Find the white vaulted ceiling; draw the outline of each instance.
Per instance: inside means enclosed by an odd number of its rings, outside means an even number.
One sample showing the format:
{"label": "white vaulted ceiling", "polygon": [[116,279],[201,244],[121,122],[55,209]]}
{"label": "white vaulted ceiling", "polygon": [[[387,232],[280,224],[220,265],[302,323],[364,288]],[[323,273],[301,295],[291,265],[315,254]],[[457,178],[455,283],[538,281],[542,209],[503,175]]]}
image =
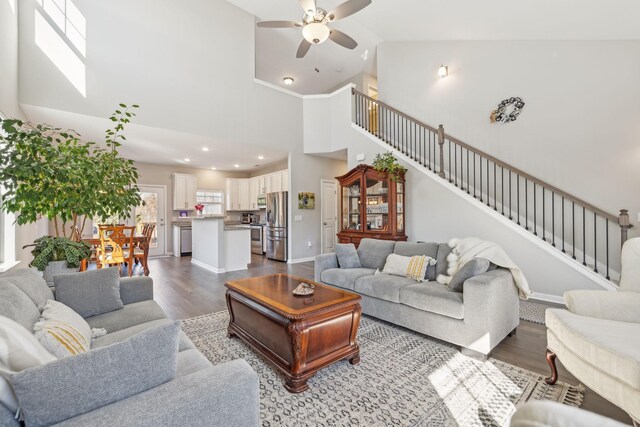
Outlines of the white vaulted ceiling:
{"label": "white vaulted ceiling", "polygon": [[[351,76],[360,72],[375,73],[376,46],[383,41],[492,40],[640,40],[640,2],[633,0],[617,0],[609,2],[590,0],[537,0],[533,1],[491,0],[480,2],[476,0],[373,0],[371,5],[351,16],[331,25],[351,35],[359,44],[355,51],[349,51],[329,41],[314,47],[304,59],[296,59],[295,52],[302,37],[300,29],[256,29],[256,76],[261,79],[282,86],[282,77],[289,75],[297,80],[290,89],[300,93],[316,93],[328,91]],[[300,20],[303,12],[297,0],[227,0],[256,16],[258,20]],[[317,6],[330,11],[343,0],[317,0]],[[368,60],[364,62],[361,56],[365,50],[369,51]],[[315,66],[320,69],[320,74],[314,71]]]}

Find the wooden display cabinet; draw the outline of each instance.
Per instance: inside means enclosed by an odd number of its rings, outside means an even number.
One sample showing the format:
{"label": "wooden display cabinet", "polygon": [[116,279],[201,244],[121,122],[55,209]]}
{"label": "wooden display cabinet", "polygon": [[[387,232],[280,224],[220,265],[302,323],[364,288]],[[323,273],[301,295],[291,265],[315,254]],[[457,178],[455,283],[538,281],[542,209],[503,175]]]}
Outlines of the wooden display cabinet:
{"label": "wooden display cabinet", "polygon": [[359,165],[343,176],[336,177],[340,184],[340,230],[337,235],[339,243],[353,243],[358,246],[362,238],[371,238],[385,240],[406,241],[407,237],[405,233],[405,184],[404,175],[399,176],[396,181],[392,180],[386,172],[380,172],[367,165]]}

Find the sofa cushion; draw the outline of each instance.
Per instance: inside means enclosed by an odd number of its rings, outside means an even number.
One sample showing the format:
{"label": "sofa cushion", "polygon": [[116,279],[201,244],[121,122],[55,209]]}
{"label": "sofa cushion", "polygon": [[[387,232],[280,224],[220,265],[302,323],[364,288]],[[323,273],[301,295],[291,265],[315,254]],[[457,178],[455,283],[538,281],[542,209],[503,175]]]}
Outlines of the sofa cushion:
{"label": "sofa cushion", "polygon": [[86,318],[87,321],[92,328],[104,328],[109,333],[128,328],[143,323],[166,318],[165,314],[161,307],[153,300],[147,300],[139,302],[125,305],[122,309],[99,315]]}
{"label": "sofa cushion", "polygon": [[400,291],[400,302],[405,305],[422,310],[442,315],[456,319],[464,319],[464,311],[463,294],[449,291],[447,286],[433,281],[404,286]]}
{"label": "sofa cushion", "polygon": [[54,277],[54,282],[56,290],[56,299],[71,308],[83,317],[95,316],[117,310],[123,307],[123,303],[120,297],[119,271],[118,267],[112,267],[87,272],[58,275]]}
{"label": "sofa cushion", "polygon": [[[130,337],[145,330],[153,328],[164,324],[171,323],[171,319],[159,319],[137,325],[111,333],[94,339],[91,345],[91,348],[95,348],[102,347],[126,340]],[[183,351],[196,348],[187,336],[181,330],[179,338],[179,351]]]}
{"label": "sofa cushion", "polygon": [[[424,255],[437,261],[438,243],[428,242],[396,242],[393,253],[404,256],[409,256]],[[427,266],[427,271],[425,277],[428,280],[435,280],[436,276],[436,264]]]}
{"label": "sofa cushion", "polygon": [[345,244],[339,244],[335,244],[335,251],[338,262],[339,268],[360,268],[361,266],[357,251],[353,243]]}
{"label": "sofa cushion", "polygon": [[33,268],[25,268],[7,273],[4,275],[0,276],[0,280],[5,280],[12,283],[26,294],[34,303],[38,307],[43,304],[48,300],[55,299],[52,291],[43,278],[41,273]]}
{"label": "sofa cushion", "polygon": [[448,264],[447,257],[451,252],[452,248],[446,243],[440,243],[438,246],[438,252],[436,260],[437,260],[434,278],[429,277],[429,280],[435,280],[439,274],[447,275]]}
{"label": "sofa cushion", "polygon": [[365,268],[358,268],[346,269],[335,268],[331,269],[327,269],[321,273],[321,281],[327,284],[347,289],[354,290],[354,285],[356,280],[364,276],[369,276],[374,274],[376,270]]}
{"label": "sofa cushion", "polygon": [[33,331],[33,325],[37,322],[40,317],[40,313],[37,307],[31,299],[13,283],[0,279],[0,315],[15,321],[31,332]]}
{"label": "sofa cushion", "polygon": [[488,260],[479,258],[472,258],[472,259],[463,264],[460,268],[452,277],[448,285],[448,290],[455,292],[463,292],[463,285],[465,281],[473,277],[487,272],[490,266],[490,262]]}
{"label": "sofa cushion", "polygon": [[580,358],[597,369],[636,389],[640,389],[640,323],[629,323],[595,318],[578,315],[563,309],[546,309],[545,323],[550,332],[561,342]]}
{"label": "sofa cushion", "polygon": [[211,367],[212,365],[206,357],[196,349],[189,349],[184,351],[179,352],[177,359],[177,367],[176,378],[188,375],[194,372]]}
{"label": "sofa cushion", "polygon": [[414,280],[404,277],[382,274],[377,274],[377,275],[361,277],[355,283],[355,291],[365,295],[388,301],[399,303],[400,301],[399,293],[402,288],[409,285],[419,283]]}
{"label": "sofa cushion", "polygon": [[393,253],[395,245],[394,241],[381,240],[367,238],[362,239],[357,250],[361,265],[363,268],[378,269],[382,269],[389,254]]}
{"label": "sofa cushion", "polygon": [[35,426],[50,425],[110,404],[158,386],[175,378],[177,369],[178,341],[181,324],[177,321],[144,331],[122,342],[109,346],[100,348],[69,358],[61,359],[36,368],[29,369],[12,376],[12,382],[22,410],[26,425]]}

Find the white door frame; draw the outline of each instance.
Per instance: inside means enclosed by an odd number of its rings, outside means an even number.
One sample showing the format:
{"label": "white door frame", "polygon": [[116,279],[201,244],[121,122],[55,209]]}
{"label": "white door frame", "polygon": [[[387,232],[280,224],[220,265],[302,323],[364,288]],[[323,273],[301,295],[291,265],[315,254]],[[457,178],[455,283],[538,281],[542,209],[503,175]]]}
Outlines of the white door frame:
{"label": "white door frame", "polygon": [[145,187],[161,189],[164,193],[165,214],[164,237],[164,253],[158,256],[167,256],[168,252],[168,232],[170,221],[167,219],[171,217],[168,214],[169,204],[167,198],[167,192],[168,190],[166,185],[148,184],[137,184],[139,188],[141,187]]}
{"label": "white door frame", "polygon": [[[325,247],[324,242],[325,239],[324,234],[324,220],[323,216],[324,202],[324,196],[323,187],[325,183],[334,185],[336,190],[334,196],[334,210],[335,224],[334,229],[337,235],[338,227],[338,211],[339,213],[338,204],[338,196],[337,192],[339,187],[337,180],[333,179],[321,179],[320,205],[321,213],[321,218],[320,225],[321,231],[320,235],[321,239],[321,253],[325,253],[324,251]],[[336,241],[337,244],[337,237],[335,237]]]}

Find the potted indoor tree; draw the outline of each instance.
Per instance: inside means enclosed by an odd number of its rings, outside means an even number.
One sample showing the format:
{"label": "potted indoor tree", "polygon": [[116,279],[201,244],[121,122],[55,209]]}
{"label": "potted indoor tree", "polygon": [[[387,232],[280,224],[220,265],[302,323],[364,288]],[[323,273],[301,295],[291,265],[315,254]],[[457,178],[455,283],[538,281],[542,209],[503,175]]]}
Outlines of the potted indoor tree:
{"label": "potted indoor tree", "polygon": [[[90,248],[86,243],[70,240],[77,230],[81,236],[88,219],[116,216],[128,218],[133,208],[140,203],[137,185],[138,174],[133,161],[120,156],[118,149],[126,139],[122,134],[125,124],[129,123],[137,104],[129,108],[123,103],[109,119],[114,123],[114,128],[107,130],[103,145],[82,140],[80,135],[72,130],[64,130],[44,124],[34,124],[15,119],[0,120],[3,131],[0,135],[0,187],[4,188],[0,209],[15,214],[17,225],[32,223],[45,216],[53,225],[54,235],[38,239],[34,243],[32,266],[44,272],[51,263],[60,263],[76,272],[81,261],[89,256]],[[56,265],[57,272],[63,267]]]}

